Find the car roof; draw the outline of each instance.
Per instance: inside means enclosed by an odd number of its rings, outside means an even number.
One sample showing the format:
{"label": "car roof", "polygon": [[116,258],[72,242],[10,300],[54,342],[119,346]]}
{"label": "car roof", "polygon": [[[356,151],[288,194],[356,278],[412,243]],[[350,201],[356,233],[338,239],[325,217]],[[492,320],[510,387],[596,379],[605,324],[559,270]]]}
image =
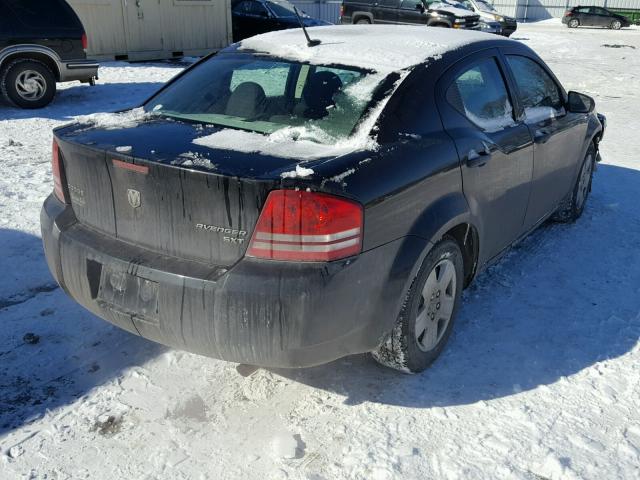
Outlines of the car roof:
{"label": "car roof", "polygon": [[308,48],[306,39],[301,29],[294,29],[275,31],[242,40],[235,48],[251,51],[282,59],[321,65],[341,65],[383,72],[399,71],[432,60],[439,59],[443,54],[479,43],[505,43],[512,44],[517,42],[490,34],[467,30],[448,29],[422,26],[396,25],[337,25],[307,28],[310,37],[321,41],[320,45]]}

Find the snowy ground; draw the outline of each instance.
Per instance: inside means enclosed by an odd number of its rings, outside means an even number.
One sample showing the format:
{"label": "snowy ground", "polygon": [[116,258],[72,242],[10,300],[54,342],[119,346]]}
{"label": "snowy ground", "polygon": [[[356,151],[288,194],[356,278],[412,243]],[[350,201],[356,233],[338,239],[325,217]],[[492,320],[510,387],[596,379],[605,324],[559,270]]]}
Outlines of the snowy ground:
{"label": "snowy ground", "polygon": [[[544,226],[477,281],[466,293],[456,330],[445,353],[429,371],[417,376],[403,376],[379,367],[365,356],[350,357],[322,367],[298,371],[261,370],[243,379],[231,364],[167,349],[120,331],[86,312],[55,287],[44,262],[39,236],[39,207],[51,189],[50,158],[51,129],[73,116],[134,105],[180,70],[180,65],[111,63],[103,66],[98,87],[68,85],[50,107],[33,113],[0,106],[0,325],[4,334],[0,336],[0,479],[34,478],[167,479],[427,479],[640,479],[640,208],[640,165],[638,135],[640,128],[640,30],[567,29],[554,22],[521,26],[514,36],[532,47],[546,59],[567,87],[592,95],[609,122],[592,196],[582,219],[577,224]],[[35,345],[22,339],[27,332],[40,336]]]}

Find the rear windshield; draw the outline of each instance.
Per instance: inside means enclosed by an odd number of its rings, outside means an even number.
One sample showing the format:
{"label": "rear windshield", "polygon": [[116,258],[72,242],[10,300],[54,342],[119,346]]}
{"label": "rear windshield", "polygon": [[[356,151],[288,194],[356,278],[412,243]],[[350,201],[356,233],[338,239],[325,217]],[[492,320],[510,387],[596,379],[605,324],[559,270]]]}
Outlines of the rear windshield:
{"label": "rear windshield", "polygon": [[171,84],[145,105],[145,110],[168,117],[267,134],[289,127],[301,127],[307,140],[311,131],[314,142],[329,144],[337,140],[349,137],[372,104],[384,76],[354,68],[312,65],[257,56],[247,53],[228,53],[215,56],[199,65]]}

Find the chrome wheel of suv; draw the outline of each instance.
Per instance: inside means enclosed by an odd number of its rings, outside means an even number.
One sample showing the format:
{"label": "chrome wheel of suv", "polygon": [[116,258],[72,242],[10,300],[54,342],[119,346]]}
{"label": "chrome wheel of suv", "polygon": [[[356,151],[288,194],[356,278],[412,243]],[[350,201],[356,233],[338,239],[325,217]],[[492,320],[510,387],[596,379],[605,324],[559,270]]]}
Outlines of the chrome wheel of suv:
{"label": "chrome wheel of suv", "polygon": [[35,101],[40,99],[45,95],[47,88],[47,84],[43,75],[34,70],[25,70],[17,75],[15,82],[16,91],[20,97],[28,101]]}
{"label": "chrome wheel of suv", "polygon": [[611,29],[618,30],[622,27],[621,22],[618,20],[614,20],[611,24]]}
{"label": "chrome wheel of suv", "polygon": [[56,79],[50,67],[44,63],[38,60],[29,58],[21,58],[13,61],[6,66],[2,72],[0,80],[0,86],[4,97],[10,102],[18,107],[25,108],[40,108],[45,106],[53,100],[56,92]]}
{"label": "chrome wheel of suv", "polygon": [[568,27],[571,28],[577,28],[579,25],[579,20],[575,19],[571,19],[568,23]]}

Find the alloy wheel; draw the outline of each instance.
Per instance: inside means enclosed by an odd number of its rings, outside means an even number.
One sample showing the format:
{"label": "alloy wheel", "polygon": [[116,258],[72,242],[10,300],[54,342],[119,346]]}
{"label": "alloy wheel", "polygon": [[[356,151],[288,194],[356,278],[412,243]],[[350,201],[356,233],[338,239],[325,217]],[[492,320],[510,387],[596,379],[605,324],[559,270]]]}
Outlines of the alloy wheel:
{"label": "alloy wheel", "polygon": [[456,295],[456,269],[454,263],[449,259],[442,259],[431,271],[422,290],[420,303],[415,324],[415,339],[420,350],[427,352],[435,348],[444,335],[451,320],[454,308]]}

